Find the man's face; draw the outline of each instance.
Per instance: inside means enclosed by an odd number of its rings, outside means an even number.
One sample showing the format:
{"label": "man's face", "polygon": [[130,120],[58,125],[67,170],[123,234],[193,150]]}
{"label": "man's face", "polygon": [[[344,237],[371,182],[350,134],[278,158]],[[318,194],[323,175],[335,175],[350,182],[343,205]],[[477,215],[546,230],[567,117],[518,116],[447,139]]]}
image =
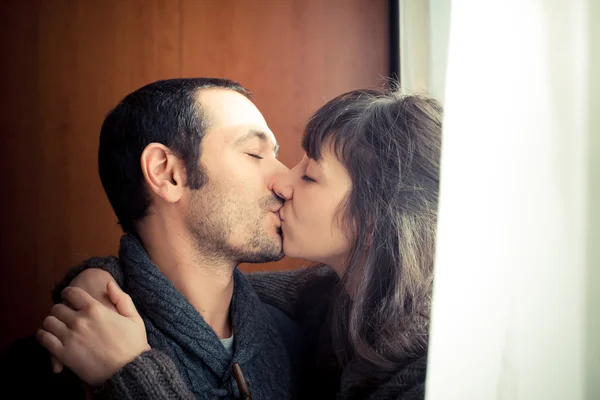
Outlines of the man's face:
{"label": "man's face", "polygon": [[237,92],[223,89],[207,89],[199,92],[198,100],[208,121],[208,128],[202,141],[200,163],[208,179],[199,190],[189,190],[185,220],[187,229],[192,233],[200,250],[208,257],[232,259],[237,262],[265,262],[278,260],[283,257],[279,213],[282,202],[267,188],[268,179],[274,174],[287,169],[276,159],[277,143],[263,116],[251,101]]}

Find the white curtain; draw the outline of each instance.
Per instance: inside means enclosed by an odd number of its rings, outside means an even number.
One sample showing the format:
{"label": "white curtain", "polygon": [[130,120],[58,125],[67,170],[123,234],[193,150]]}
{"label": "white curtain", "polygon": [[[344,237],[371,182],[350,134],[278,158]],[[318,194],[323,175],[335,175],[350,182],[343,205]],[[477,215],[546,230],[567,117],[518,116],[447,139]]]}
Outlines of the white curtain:
{"label": "white curtain", "polygon": [[444,95],[450,16],[450,0],[401,0],[400,5],[400,78],[403,88],[412,93],[421,93],[430,95],[443,102]]}
{"label": "white curtain", "polygon": [[[563,400],[600,399],[600,140],[598,133],[600,126],[600,6],[596,0],[456,0],[452,1],[445,96],[445,114],[442,161],[440,210],[427,389],[427,400],[550,399]],[[407,67],[407,84],[421,85],[423,73]],[[403,52],[402,67],[411,55]],[[405,6],[419,2],[404,0]],[[431,91],[431,78],[425,85]]]}

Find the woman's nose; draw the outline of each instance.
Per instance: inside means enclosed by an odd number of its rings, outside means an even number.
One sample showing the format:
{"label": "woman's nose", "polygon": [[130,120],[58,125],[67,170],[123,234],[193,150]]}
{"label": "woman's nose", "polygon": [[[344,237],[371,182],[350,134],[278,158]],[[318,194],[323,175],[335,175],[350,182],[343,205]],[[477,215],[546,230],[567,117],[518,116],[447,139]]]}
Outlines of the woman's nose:
{"label": "woman's nose", "polygon": [[269,179],[268,184],[268,188],[272,191],[279,197],[286,201],[293,199],[293,188],[291,182],[291,175],[289,170],[287,171],[283,171],[275,174]]}

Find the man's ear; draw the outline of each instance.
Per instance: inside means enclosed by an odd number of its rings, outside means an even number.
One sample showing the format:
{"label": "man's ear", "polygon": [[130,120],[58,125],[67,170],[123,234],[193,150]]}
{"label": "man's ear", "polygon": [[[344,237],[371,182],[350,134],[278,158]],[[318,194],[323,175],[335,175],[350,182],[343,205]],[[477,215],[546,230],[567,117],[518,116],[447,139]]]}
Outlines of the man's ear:
{"label": "man's ear", "polygon": [[159,143],[151,143],[144,149],[140,160],[143,174],[147,187],[158,196],[170,203],[174,203],[180,200],[184,192],[185,174],[183,163],[165,146]]}

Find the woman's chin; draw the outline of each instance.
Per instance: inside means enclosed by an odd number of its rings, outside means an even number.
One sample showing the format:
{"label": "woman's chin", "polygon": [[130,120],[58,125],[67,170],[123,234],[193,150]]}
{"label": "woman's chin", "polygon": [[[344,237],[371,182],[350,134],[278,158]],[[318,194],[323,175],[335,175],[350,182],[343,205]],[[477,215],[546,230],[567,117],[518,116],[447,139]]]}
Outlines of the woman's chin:
{"label": "woman's chin", "polygon": [[290,246],[289,241],[289,239],[286,239],[284,235],[283,240],[283,251],[286,257],[296,258],[297,256],[295,252],[293,250],[293,246]]}
{"label": "woman's chin", "polygon": [[283,238],[283,252],[287,257],[294,258],[305,258],[306,253],[301,251],[301,249],[298,249],[288,238],[287,240],[285,236]]}

